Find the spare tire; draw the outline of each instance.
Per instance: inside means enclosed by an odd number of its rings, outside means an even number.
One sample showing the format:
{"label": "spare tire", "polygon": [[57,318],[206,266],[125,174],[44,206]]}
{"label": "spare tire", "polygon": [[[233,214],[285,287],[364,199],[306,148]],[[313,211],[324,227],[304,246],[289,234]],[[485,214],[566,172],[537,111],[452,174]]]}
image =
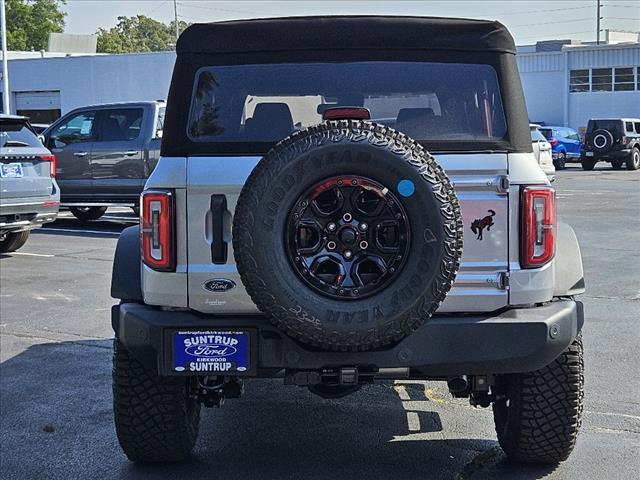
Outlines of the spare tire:
{"label": "spare tire", "polygon": [[273,323],[291,337],[323,349],[345,351],[368,350],[398,341],[418,328],[436,311],[453,284],[462,254],[463,226],[459,203],[449,180],[434,158],[416,141],[397,131],[377,124],[353,120],[328,121],[298,132],[280,142],[259,162],[244,185],[236,207],[233,225],[233,247],[238,270],[245,288],[258,308],[270,317]]}
{"label": "spare tire", "polygon": [[589,144],[593,151],[601,154],[610,151],[612,147],[614,142],[614,138],[611,132],[605,129],[596,129],[590,136],[589,140]]}

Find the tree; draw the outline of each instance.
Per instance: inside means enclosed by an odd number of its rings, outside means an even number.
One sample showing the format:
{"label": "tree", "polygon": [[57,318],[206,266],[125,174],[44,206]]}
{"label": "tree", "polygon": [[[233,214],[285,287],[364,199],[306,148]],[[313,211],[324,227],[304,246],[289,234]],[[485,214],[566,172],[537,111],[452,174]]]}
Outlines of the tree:
{"label": "tree", "polygon": [[7,30],[7,50],[47,50],[49,33],[56,32],[63,32],[65,23],[64,18],[66,14],[60,10],[61,5],[65,4],[66,0],[6,0]]}
{"label": "tree", "polygon": [[[175,26],[173,22],[168,25],[143,15],[129,17],[123,16],[118,17],[118,24],[108,30],[101,28],[98,31],[97,51],[101,53],[123,53],[144,52],[173,50],[175,46]],[[182,31],[189,25],[181,20],[178,27]]]}

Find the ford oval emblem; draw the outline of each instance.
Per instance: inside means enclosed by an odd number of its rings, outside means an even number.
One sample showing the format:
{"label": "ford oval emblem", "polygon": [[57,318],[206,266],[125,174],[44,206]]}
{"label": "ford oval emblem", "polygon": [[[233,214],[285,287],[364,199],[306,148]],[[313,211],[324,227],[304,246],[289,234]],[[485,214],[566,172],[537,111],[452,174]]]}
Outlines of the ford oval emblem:
{"label": "ford oval emblem", "polygon": [[217,293],[221,292],[225,292],[235,287],[237,285],[232,280],[221,278],[217,279],[211,279],[203,283],[203,288],[208,291]]}

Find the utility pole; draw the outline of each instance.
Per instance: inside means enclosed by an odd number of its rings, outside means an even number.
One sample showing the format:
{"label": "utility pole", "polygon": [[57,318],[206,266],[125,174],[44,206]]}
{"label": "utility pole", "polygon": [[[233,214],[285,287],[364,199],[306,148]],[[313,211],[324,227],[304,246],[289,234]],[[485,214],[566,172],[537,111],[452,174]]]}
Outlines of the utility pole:
{"label": "utility pole", "polygon": [[596,0],[597,2],[597,31],[596,44],[599,45],[600,43],[600,30],[601,32],[600,26],[600,22],[602,18],[600,13],[601,11],[601,0]]}
{"label": "utility pole", "polygon": [[175,28],[176,46],[178,41],[179,33],[178,15],[177,12],[177,0],[173,0],[174,8],[174,16]]}
{"label": "utility pole", "polygon": [[2,63],[3,99],[3,113],[8,114],[10,113],[9,88],[8,62],[6,34],[6,17],[5,0],[0,0],[0,23],[2,47]]}

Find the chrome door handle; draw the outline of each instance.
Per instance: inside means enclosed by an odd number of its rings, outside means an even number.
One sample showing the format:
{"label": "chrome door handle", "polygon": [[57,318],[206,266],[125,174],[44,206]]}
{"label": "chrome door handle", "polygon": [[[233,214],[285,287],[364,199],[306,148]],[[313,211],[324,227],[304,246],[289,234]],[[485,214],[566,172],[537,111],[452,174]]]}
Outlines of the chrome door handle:
{"label": "chrome door handle", "polygon": [[74,152],[74,154],[73,155],[77,157],[84,157],[88,155],[88,152]]}
{"label": "chrome door handle", "polygon": [[125,154],[123,155],[128,156],[133,156],[138,154],[138,151],[127,151],[123,153]]}

